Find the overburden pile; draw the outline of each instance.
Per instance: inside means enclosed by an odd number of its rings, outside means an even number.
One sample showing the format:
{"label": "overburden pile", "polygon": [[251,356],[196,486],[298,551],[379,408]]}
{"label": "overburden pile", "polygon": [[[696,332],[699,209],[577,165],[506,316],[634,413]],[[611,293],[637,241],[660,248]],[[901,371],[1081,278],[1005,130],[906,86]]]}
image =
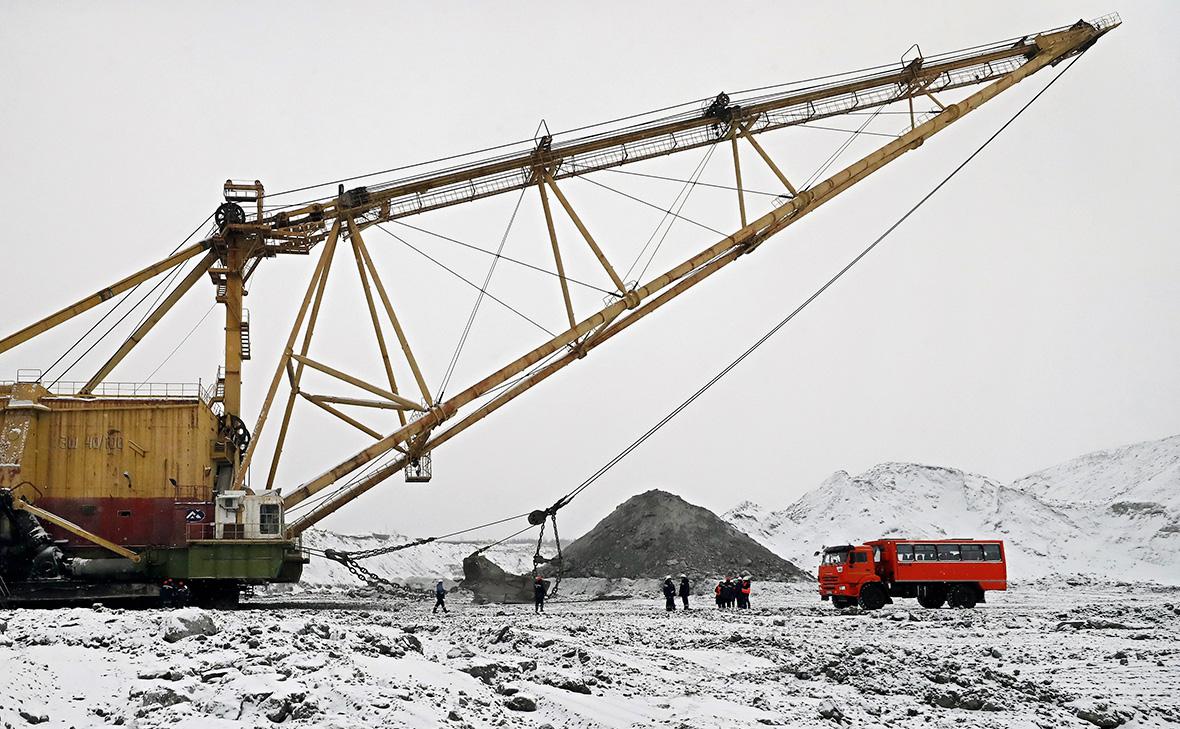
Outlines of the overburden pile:
{"label": "overburden pile", "polygon": [[572,577],[634,578],[659,578],[670,573],[684,573],[693,577],[726,575],[748,570],[758,580],[790,581],[811,579],[809,575],[792,563],[778,556],[707,509],[689,503],[674,494],[658,490],[651,490],[628,499],[585,535],[564,549],[565,575]]}

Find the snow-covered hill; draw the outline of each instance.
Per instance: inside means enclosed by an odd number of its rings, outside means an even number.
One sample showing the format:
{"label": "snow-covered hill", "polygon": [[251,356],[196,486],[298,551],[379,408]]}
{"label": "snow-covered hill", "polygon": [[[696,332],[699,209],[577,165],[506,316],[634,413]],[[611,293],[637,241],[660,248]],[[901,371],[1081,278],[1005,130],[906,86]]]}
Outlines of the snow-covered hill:
{"label": "snow-covered hill", "polygon": [[[462,560],[487,542],[438,541],[366,559],[362,564],[380,576],[408,586],[429,587],[442,577],[450,586],[463,578]],[[410,542],[410,538],[400,535],[371,534],[353,535],[313,529],[303,533],[303,546],[317,550],[360,551],[380,548]],[[313,555],[310,564],[305,566],[301,582],[304,586],[356,586],[364,583],[353,577],[342,564]],[[487,556],[505,569],[519,573],[532,570],[533,547],[529,544],[509,542],[487,551]]]}
{"label": "snow-covered hill", "polygon": [[1048,503],[1070,507],[1087,506],[1107,507],[1119,503],[1155,504],[1174,513],[1180,513],[1180,434],[1162,440],[1142,442],[1113,449],[1093,452],[1027,476],[1013,483],[1013,487],[1037,496]]}
{"label": "snow-covered hill", "polygon": [[854,477],[841,470],[787,508],[773,511],[745,501],[726,514],[725,519],[786,558],[814,569],[816,552],[822,545],[862,541],[882,537],[1000,537],[1008,544],[1011,577],[1032,578],[1058,574],[1088,574],[1117,579],[1148,579],[1180,584],[1180,436],[1089,454],[1024,478],[1006,486],[986,477],[953,469],[901,463],[884,463]]}

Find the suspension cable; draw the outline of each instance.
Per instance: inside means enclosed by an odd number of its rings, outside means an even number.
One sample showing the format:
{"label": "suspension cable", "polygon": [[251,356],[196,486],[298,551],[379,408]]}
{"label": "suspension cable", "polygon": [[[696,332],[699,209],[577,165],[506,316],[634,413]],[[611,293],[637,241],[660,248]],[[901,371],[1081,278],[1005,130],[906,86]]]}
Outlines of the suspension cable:
{"label": "suspension cable", "polygon": [[884,107],[878,107],[858,128],[855,132],[845,139],[839,147],[806,179],[800,189],[806,190],[824,174],[839,157],[842,153],[848,149],[858,136],[865,132],[866,128],[876,119],[880,111]]}
{"label": "suspension cable", "polygon": [[[481,247],[440,233],[406,223],[399,219],[394,219],[389,221],[418,232],[477,251],[529,269],[549,275],[555,278],[560,278],[560,273],[499,253]],[[566,282],[582,286],[603,294],[621,297],[618,292],[605,289],[593,284],[565,276]]]}
{"label": "suspension cable", "polygon": [[513,226],[528,188],[522,188],[505,229],[494,257],[490,263],[482,285],[477,296],[468,319],[459,339],[452,357],[438,390],[438,399],[442,400],[446,390],[469,336],[481,304],[485,296]]}
{"label": "suspension cable", "polygon": [[198,329],[208,316],[217,307],[217,302],[214,302],[206,311],[195,324],[170,352],[143,380],[143,382],[149,382],[154,375],[169,361]]}
{"label": "suspension cable", "polygon": [[[128,309],[102,334],[50,383],[49,387],[53,387],[56,383],[60,381],[92,351],[101,343],[124,321],[140,307],[148,298],[165,284],[171,277],[163,277],[135,303]],[[180,263],[178,269],[184,266]]]}
{"label": "suspension cable", "polygon": [[[687,203],[690,195],[697,188],[695,183],[688,187],[675,213],[667,212],[673,216],[637,277],[642,280],[671,231],[677,220],[682,218],[680,214]],[[712,145],[702,165],[698,179],[704,172],[714,152],[718,149],[721,145]]]}
{"label": "suspension cable", "polygon": [[551,337],[556,336],[556,334],[496,296],[485,290],[478,285],[410,243],[406,240],[377,223],[375,227],[405,245],[409,248],[470,286],[484,292],[486,296],[547,334]]}
{"label": "suspension cable", "polygon": [[[682,180],[683,184],[677,194],[664,211],[660,219],[642,248],[623,276],[623,280],[627,281],[635,267],[644,256],[647,250],[675,208],[678,214],[683,207],[682,203],[678,209],[677,204],[683,196],[687,201],[687,192],[694,188],[718,145],[711,145],[698,163],[687,180]],[[617,172],[624,172],[621,170],[610,170]]]}
{"label": "suspension cable", "polygon": [[[582,175],[577,178],[615,193],[623,197],[652,208],[663,212],[667,212],[665,209],[655,204],[597,181],[586,175]],[[718,235],[725,236],[726,234],[712,227],[677,213],[670,213],[675,217],[690,223]]]}
{"label": "suspension cable", "polygon": [[[126,301],[130,300],[130,298],[143,282],[141,282],[122,294],[113,306],[109,309],[85,332],[72,344],[48,367],[43,369],[42,374],[43,379],[49,372],[63,360],[77,347]],[[167,255],[171,256],[190,240],[212,219],[215,214],[211,213]]]}

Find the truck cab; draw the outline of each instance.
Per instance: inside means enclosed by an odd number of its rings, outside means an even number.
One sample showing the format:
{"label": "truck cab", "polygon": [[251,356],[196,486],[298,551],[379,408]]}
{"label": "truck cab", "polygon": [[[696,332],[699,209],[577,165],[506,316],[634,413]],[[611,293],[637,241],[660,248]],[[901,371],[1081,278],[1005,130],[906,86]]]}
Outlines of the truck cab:
{"label": "truck cab", "polygon": [[839,545],[823,548],[821,563],[819,567],[819,580],[821,599],[826,600],[830,599],[837,608],[847,607],[857,603],[862,590],[867,583],[880,583],[874,556],[874,549],[866,545]]}

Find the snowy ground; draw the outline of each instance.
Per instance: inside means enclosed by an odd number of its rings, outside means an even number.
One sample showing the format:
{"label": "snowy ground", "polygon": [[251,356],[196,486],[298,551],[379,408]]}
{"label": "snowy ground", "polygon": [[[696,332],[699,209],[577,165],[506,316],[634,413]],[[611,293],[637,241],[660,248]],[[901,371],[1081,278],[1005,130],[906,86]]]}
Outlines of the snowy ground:
{"label": "snowy ground", "polygon": [[285,725],[306,727],[467,726],[577,727],[790,725],[809,726],[1143,727],[1180,724],[1180,591],[1168,587],[1084,585],[1019,587],[972,611],[924,611],[907,601],[874,614],[838,613],[807,589],[758,584],[753,612],[720,614],[701,598],[690,613],[665,614],[661,599],[553,603],[547,616],[533,616],[531,606],[472,606],[460,592],[452,596],[450,615],[431,616],[429,601],[368,599],[359,593],[307,591],[231,612],[84,609],[0,612],[0,727],[168,727],[174,729]]}

